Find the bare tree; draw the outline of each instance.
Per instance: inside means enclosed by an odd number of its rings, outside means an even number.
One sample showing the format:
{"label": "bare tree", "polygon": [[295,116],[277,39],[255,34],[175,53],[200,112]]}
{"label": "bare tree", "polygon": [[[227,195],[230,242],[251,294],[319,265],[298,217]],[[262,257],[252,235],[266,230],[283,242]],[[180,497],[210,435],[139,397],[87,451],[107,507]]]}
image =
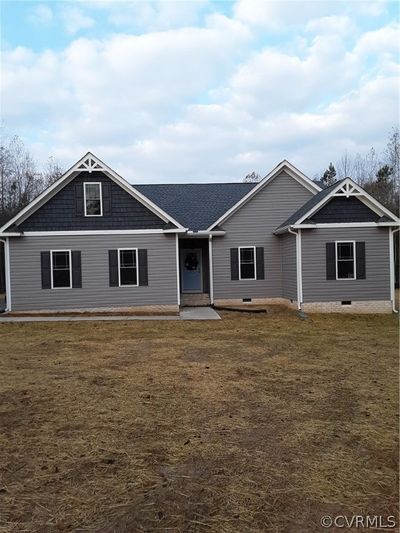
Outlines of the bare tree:
{"label": "bare tree", "polygon": [[346,151],[341,157],[337,163],[336,162],[337,173],[338,179],[343,179],[350,176],[353,172],[354,168],[354,158]]}
{"label": "bare tree", "polygon": [[64,171],[58,161],[52,156],[50,156],[47,161],[46,167],[42,175],[44,188],[49,186],[56,181],[63,175]]}
{"label": "bare tree", "polygon": [[40,172],[33,157],[22,141],[18,136],[9,137],[2,135],[0,150],[0,224],[4,223],[24,207],[44,189],[60,177],[63,172],[59,164],[53,158],[49,158],[45,172]]}

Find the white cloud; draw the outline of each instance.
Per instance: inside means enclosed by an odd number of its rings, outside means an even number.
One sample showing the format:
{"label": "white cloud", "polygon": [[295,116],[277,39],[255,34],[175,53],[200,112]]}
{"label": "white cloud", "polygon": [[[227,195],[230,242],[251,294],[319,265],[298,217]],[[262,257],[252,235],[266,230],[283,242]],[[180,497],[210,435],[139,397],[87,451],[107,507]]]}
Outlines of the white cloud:
{"label": "white cloud", "polygon": [[172,1],[142,2],[126,2],[120,3],[116,2],[103,5],[103,9],[107,9],[109,12],[108,18],[110,22],[119,28],[125,29],[140,28],[146,28],[147,31],[152,31],[172,29],[184,26],[191,26],[196,24],[199,20],[201,15],[209,6],[208,2],[203,0],[193,1]]}
{"label": "white cloud", "polygon": [[356,31],[356,27],[354,23],[349,16],[345,15],[337,15],[335,16],[326,16],[314,19],[312,19],[307,23],[306,27],[306,31],[321,34],[328,33],[332,33],[338,35],[346,36]]}
{"label": "white cloud", "polygon": [[39,4],[32,8],[29,14],[29,20],[35,24],[46,25],[52,22],[53,18],[53,11],[48,5],[44,4]]}
{"label": "white cloud", "polygon": [[370,31],[361,36],[355,48],[355,52],[361,55],[386,53],[390,52],[398,55],[400,50],[400,24],[396,23],[392,23],[388,25],[373,31]]}
{"label": "white cloud", "polygon": [[[325,2],[295,3],[276,3],[251,1],[237,3],[232,17],[216,13],[206,14],[200,27],[190,25],[199,15],[198,7],[180,14],[172,4],[135,4],[127,14],[137,13],[141,25],[153,25],[153,31],[132,33],[125,29],[102,38],[75,38],[63,51],[35,53],[21,46],[3,53],[3,115],[7,125],[17,131],[28,131],[35,140],[33,147],[37,156],[44,160],[50,152],[68,166],[90,149],[131,181],[180,181],[220,179],[239,179],[252,170],[265,173],[280,160],[287,158],[310,174],[341,155],[344,150],[362,151],[373,145],[379,148],[393,124],[398,94],[398,27],[392,24],[365,31],[343,3],[335,2],[331,12]],[[69,18],[71,34],[93,23],[81,4],[75,19]],[[284,39],[276,40],[282,21],[286,22]],[[107,13],[119,14],[120,6],[109,6]],[[288,29],[302,23],[302,29],[293,33]],[[270,45],[271,31],[276,44]],[[156,19],[164,11],[166,19]]]}
{"label": "white cloud", "polygon": [[75,34],[81,30],[89,28],[95,26],[95,20],[92,18],[84,14],[84,12],[79,8],[74,6],[70,6],[62,9],[62,16],[67,33],[71,34],[71,35]]}
{"label": "white cloud", "polygon": [[323,0],[325,1],[301,0],[238,0],[234,7],[234,17],[255,28],[264,29],[276,32],[290,32],[293,26],[306,25],[310,19],[335,15],[339,12],[343,11],[343,2],[337,1]]}

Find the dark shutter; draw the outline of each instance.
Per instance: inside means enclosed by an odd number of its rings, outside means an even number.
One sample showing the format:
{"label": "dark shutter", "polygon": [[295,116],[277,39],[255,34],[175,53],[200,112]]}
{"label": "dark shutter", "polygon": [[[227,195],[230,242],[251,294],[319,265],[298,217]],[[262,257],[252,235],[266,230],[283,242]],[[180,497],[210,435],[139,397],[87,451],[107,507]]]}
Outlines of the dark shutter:
{"label": "dark shutter", "polygon": [[365,246],[365,242],[356,242],[356,278],[359,279],[366,279],[366,259]]}
{"label": "dark shutter", "polygon": [[41,253],[41,271],[42,289],[51,289],[51,275],[50,256],[50,252],[48,251],[44,251],[42,252]]}
{"label": "dark shutter", "polygon": [[72,287],[75,288],[82,288],[82,284],[81,263],[81,251],[73,251],[71,252],[72,262]]}
{"label": "dark shutter", "polygon": [[102,185],[102,189],[103,215],[106,216],[111,214],[111,184],[108,182],[103,182]]}
{"label": "dark shutter", "polygon": [[335,280],[336,278],[336,259],[335,242],[330,242],[326,243],[326,279],[329,280]]}
{"label": "dark shutter", "polygon": [[112,286],[118,286],[119,284],[118,269],[118,250],[109,250],[109,285]]}
{"label": "dark shutter", "polygon": [[139,285],[142,286],[147,286],[148,284],[148,268],[147,249],[139,249],[138,252],[139,274]]}
{"label": "dark shutter", "polygon": [[231,248],[230,251],[231,271],[231,280],[238,280],[239,278],[239,265],[238,248]]}
{"label": "dark shutter", "polygon": [[84,214],[84,196],[83,187],[84,187],[83,183],[76,183],[75,186],[75,190],[76,210],[76,215],[79,216],[83,216]]}
{"label": "dark shutter", "polygon": [[264,248],[262,247],[257,247],[256,250],[256,279],[258,280],[262,280],[265,278],[264,267]]}

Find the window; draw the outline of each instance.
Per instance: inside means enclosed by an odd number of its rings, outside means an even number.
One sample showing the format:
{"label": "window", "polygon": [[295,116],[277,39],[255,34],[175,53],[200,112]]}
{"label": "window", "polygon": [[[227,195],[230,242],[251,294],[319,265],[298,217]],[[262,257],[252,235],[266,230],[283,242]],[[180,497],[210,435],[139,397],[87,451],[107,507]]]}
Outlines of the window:
{"label": "window", "polygon": [[71,250],[66,250],[60,251],[51,251],[50,258],[51,256],[51,288],[72,288],[71,263]]}
{"label": "window", "polygon": [[245,279],[255,280],[255,247],[244,247],[239,249],[239,280]]}
{"label": "window", "polygon": [[102,187],[100,182],[96,183],[94,182],[92,183],[84,183],[84,196],[85,212],[85,216],[102,216]]}
{"label": "window", "polygon": [[119,286],[123,286],[127,285],[136,286],[138,285],[138,271],[137,264],[138,266],[137,255],[137,249],[118,249],[118,256]]}
{"label": "window", "polygon": [[336,242],[336,279],[355,279],[355,274],[356,270],[355,265],[355,245],[354,241],[346,241],[344,242]]}

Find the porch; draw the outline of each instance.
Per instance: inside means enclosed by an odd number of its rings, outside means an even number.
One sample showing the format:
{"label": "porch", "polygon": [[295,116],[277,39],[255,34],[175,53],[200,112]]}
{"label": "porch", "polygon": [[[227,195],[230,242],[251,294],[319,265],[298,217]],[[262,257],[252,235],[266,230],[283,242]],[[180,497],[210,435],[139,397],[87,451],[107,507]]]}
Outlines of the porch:
{"label": "porch", "polygon": [[179,239],[179,263],[180,305],[183,307],[195,307],[208,306],[211,304],[210,295],[210,267],[209,242],[208,238],[201,237],[189,238],[183,237]]}

